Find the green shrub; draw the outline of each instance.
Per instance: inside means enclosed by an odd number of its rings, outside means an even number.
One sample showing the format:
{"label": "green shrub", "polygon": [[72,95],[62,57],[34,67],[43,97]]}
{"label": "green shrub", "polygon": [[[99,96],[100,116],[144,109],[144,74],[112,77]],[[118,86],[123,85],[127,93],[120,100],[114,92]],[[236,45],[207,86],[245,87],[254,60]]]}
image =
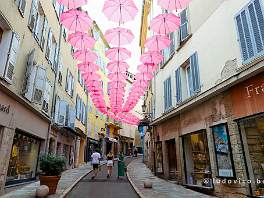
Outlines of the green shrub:
{"label": "green shrub", "polygon": [[264,186],[264,183],[260,183],[256,185],[257,189],[258,189],[262,188],[263,190]]}
{"label": "green shrub", "polygon": [[40,157],[40,168],[42,172],[43,175],[48,176],[57,176],[61,175],[61,174],[64,170],[64,169],[66,162],[65,158],[63,157],[47,154],[49,155],[44,155]]}

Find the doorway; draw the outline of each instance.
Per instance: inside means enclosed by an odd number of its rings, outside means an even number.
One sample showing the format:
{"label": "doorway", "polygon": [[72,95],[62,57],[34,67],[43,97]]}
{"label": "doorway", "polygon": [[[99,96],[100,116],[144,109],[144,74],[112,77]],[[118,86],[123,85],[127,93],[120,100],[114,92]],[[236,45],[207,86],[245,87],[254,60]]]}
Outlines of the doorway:
{"label": "doorway", "polygon": [[168,154],[168,160],[169,164],[168,162],[169,168],[169,178],[171,179],[175,179],[176,177],[177,164],[176,161],[176,144],[175,139],[173,139],[166,141],[166,142]]}

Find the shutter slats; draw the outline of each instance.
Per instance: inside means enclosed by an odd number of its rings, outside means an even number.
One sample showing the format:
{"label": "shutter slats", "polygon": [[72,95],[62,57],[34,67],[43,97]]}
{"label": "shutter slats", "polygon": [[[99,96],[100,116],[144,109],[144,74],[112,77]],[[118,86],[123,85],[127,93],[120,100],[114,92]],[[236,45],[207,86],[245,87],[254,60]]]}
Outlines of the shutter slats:
{"label": "shutter slats", "polygon": [[182,100],[182,93],[181,78],[181,73],[180,68],[181,70],[180,66],[175,72],[176,82],[176,97],[177,103],[180,103]]}
{"label": "shutter slats", "polygon": [[195,52],[190,58],[190,66],[191,70],[192,82],[188,82],[191,83],[192,83],[192,87],[193,93],[191,94],[194,94],[200,91],[200,77],[199,73],[198,58],[197,52]]}

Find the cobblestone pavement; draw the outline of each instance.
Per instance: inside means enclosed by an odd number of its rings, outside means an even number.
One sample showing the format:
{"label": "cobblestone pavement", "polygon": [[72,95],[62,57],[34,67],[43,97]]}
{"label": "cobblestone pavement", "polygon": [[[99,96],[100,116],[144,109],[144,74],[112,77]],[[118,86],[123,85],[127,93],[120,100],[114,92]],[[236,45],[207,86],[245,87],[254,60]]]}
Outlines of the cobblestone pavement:
{"label": "cobblestone pavement", "polygon": [[[73,169],[63,172],[62,176],[58,185],[57,191],[55,195],[49,196],[49,198],[60,198],[62,197],[71,189],[72,185],[82,177],[88,174],[92,169],[91,165],[89,163],[77,168]],[[35,182],[21,188],[21,189],[16,190],[2,196],[0,196],[2,198],[35,198],[35,195],[36,189],[39,185],[39,182]],[[106,162],[102,162],[103,165]]]}
{"label": "cobblestone pavement", "polygon": [[[86,197],[93,198],[139,198],[138,196],[128,181],[126,177],[118,179],[117,178],[117,162],[115,162],[115,165],[113,169],[113,174],[111,178],[107,180],[107,168],[106,166],[102,166],[100,172],[98,176],[95,180],[90,180],[94,173],[91,173],[88,175],[78,183],[75,187],[66,197],[67,198],[88,198]],[[133,158],[127,158],[126,160],[126,164],[130,162]]]}
{"label": "cobblestone pavement", "polygon": [[[137,192],[144,198],[212,198],[212,196],[208,196],[191,190],[179,185],[174,184],[167,181],[159,178],[153,175],[151,172],[142,161],[142,159],[137,159],[133,161],[128,165],[128,176],[131,182],[136,189]],[[147,180],[151,180],[153,185],[153,189],[145,189],[144,186],[144,181]]]}

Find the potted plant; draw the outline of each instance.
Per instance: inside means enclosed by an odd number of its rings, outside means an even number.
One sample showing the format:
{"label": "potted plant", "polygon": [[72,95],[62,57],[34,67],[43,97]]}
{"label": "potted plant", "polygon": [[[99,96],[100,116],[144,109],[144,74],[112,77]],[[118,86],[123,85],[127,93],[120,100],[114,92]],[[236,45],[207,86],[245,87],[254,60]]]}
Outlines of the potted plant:
{"label": "potted plant", "polygon": [[255,190],[256,196],[260,196],[264,194],[264,183],[260,183],[256,185],[256,192]]}
{"label": "potted plant", "polygon": [[40,169],[42,173],[41,174],[39,178],[40,180],[40,185],[45,185],[49,187],[49,195],[57,193],[56,192],[57,186],[59,181],[61,177],[61,173],[65,170],[64,169],[66,162],[65,158],[63,157],[47,154],[49,155],[44,155],[40,157]]}

